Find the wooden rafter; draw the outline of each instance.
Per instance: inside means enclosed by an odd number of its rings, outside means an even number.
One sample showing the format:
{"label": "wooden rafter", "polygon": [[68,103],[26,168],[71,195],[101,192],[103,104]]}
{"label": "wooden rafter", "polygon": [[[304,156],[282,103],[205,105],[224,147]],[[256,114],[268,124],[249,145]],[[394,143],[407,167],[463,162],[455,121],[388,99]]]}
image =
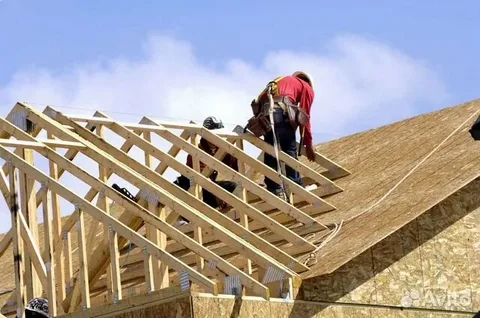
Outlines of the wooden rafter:
{"label": "wooden rafter", "polygon": [[[145,117],[137,124],[118,122],[99,111],[92,116],[68,116],[48,106],[42,113],[24,103],[17,103],[5,120],[0,118],[0,156],[18,170],[20,178],[18,211],[27,212],[25,217],[20,213],[12,221],[12,228],[0,242],[0,258],[12,241],[16,251],[26,257],[25,266],[31,266],[31,272],[22,272],[16,283],[38,279],[45,295],[59,306],[52,306],[51,314],[76,311],[80,305],[86,309],[97,303],[91,301],[99,289],[114,292],[105,298],[116,303],[126,297],[123,277],[142,277],[147,291],[168,288],[173,271],[182,282],[183,272],[204,291],[219,294],[226,278],[238,278],[244,295],[251,292],[266,299],[271,298],[271,282],[288,280],[290,290],[300,274],[309,269],[295,257],[312,251],[316,247],[303,236],[316,232],[328,233],[332,229],[315,220],[315,216],[336,209],[322,197],[344,191],[331,180],[350,174],[347,170],[319,154],[316,161],[327,170],[320,173],[280,151],[280,160],[308,177],[318,188],[309,192],[264,164],[262,153],[274,154],[273,147],[249,133],[214,133],[193,122],[186,124],[159,122]],[[255,173],[286,184],[293,195],[289,204],[251,180]],[[109,178],[114,174],[140,189],[134,202],[107,185]],[[66,172],[90,187],[84,198],[62,184],[58,179]],[[13,178],[7,162],[0,171],[0,190],[11,206],[13,201],[10,192]],[[194,182],[189,191],[184,191],[163,176],[169,167]],[[73,161],[79,153],[99,163],[99,177],[89,174]],[[239,184],[239,191],[230,193],[209,179],[212,170]],[[201,189],[205,189],[229,205],[229,210],[218,211],[202,201]],[[85,213],[99,221],[107,235],[94,250],[88,248],[96,243],[97,222],[88,233],[84,217]],[[44,247],[42,254],[38,242],[35,210],[42,203],[45,226]],[[59,196],[76,206],[64,223],[60,220]],[[214,157],[198,148],[196,136],[202,137],[219,148]],[[45,173],[36,168],[33,159],[33,151],[48,159],[50,171]],[[105,128],[126,140],[120,148],[110,144],[104,134]],[[78,237],[76,248],[79,262],[74,269],[70,237],[75,225]],[[152,133],[171,143],[171,149],[165,151],[155,146],[151,138]],[[226,154],[234,156],[240,162],[238,172],[221,162]],[[108,198],[126,210],[117,217],[109,214]],[[144,264],[144,269],[123,276],[120,266]],[[193,169],[176,157],[182,150],[193,156]],[[259,158],[251,157],[244,149],[244,141],[261,150]],[[134,146],[145,153],[145,161],[138,161],[127,154]],[[120,256],[120,252],[130,241],[134,245],[131,257]],[[178,216],[186,217],[191,223],[181,227],[173,226]],[[29,297],[28,290],[15,293],[17,302]],[[32,191],[35,180],[43,185],[38,192]],[[30,121],[32,130],[27,131],[21,120]],[[37,137],[42,130],[47,132],[47,140]],[[147,229],[145,237],[138,232],[144,225]],[[151,157],[159,160],[158,166],[153,168]],[[179,137],[170,129],[182,129]],[[68,149],[63,156],[55,150]],[[200,161],[208,167],[200,170]]]}

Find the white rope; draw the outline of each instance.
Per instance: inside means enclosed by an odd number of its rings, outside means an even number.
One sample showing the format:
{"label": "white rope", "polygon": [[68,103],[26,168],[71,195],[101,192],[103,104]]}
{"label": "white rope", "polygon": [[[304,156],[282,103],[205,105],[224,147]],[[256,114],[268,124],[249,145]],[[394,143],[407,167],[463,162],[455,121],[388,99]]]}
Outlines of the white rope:
{"label": "white rope", "polygon": [[[414,172],[444,144],[456,133],[469,121],[476,115],[480,114],[480,110],[478,110],[474,113],[463,122],[427,155],[414,167],[399,181],[382,197],[369,207],[361,212],[348,221],[355,219],[369,211],[385,200],[396,188]],[[310,264],[313,265],[317,263],[316,255],[321,248],[338,234],[343,223],[343,220],[342,220],[339,227],[336,227],[326,240],[321,243],[314,251],[309,254],[308,258],[304,261],[304,265]]]}

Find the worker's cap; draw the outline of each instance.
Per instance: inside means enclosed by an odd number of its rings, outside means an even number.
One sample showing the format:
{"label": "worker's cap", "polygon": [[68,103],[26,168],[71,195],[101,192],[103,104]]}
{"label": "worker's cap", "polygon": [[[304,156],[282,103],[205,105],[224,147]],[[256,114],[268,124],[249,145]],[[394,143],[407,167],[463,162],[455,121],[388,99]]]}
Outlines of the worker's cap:
{"label": "worker's cap", "polygon": [[314,87],[312,78],[308,73],[301,71],[297,71],[293,73],[292,76],[299,78],[307,82],[312,88]]}
{"label": "worker's cap", "polygon": [[203,123],[203,127],[204,127],[209,130],[219,129],[224,128],[222,121],[213,116],[210,116],[206,118]]}
{"label": "worker's cap", "polygon": [[48,304],[48,300],[43,298],[32,298],[28,303],[26,307],[26,311],[28,311],[34,313],[43,317],[49,318],[50,317],[49,313]]}

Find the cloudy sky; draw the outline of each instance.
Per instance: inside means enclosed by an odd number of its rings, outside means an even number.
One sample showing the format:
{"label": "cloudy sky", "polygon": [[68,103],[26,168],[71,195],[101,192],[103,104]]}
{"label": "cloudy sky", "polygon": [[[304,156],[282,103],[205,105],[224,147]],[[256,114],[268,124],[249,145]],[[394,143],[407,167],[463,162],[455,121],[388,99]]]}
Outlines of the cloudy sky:
{"label": "cloudy sky", "polygon": [[[369,7],[362,1],[242,1],[235,4],[225,1],[86,1],[52,1],[0,0],[0,115],[5,116],[16,101],[26,101],[42,110],[48,104],[65,113],[91,115],[94,109],[100,109],[118,120],[136,122],[143,115],[171,121],[201,120],[208,115],[218,116],[230,127],[244,124],[250,113],[249,103],[271,78],[298,70],[307,71],[314,77],[316,97],[312,112],[314,141],[321,142],[477,98],[480,69],[478,62],[480,47],[472,41],[478,37],[480,3],[466,0],[457,3],[446,1],[371,1]],[[9,219],[6,204],[0,214]],[[0,225],[0,232],[7,230],[9,225]]]}

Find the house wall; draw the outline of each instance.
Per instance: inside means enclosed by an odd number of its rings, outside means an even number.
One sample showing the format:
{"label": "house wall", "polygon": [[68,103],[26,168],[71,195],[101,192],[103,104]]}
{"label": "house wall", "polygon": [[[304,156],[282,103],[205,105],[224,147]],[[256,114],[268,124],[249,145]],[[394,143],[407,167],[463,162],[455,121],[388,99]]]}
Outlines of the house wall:
{"label": "house wall", "polygon": [[220,297],[211,297],[193,296],[192,301],[193,317],[210,318],[228,317],[235,318],[341,318],[429,318],[463,318],[472,317],[472,314],[450,313],[442,313],[437,311],[403,310],[388,308],[383,308],[379,306],[371,307],[334,304],[334,305],[313,302],[299,301],[285,301],[280,299],[271,301]]}
{"label": "house wall", "polygon": [[330,275],[304,280],[303,287],[305,300],[408,307],[413,307],[464,312],[476,312],[480,309],[480,182],[478,178],[416,219],[357,257]]}

